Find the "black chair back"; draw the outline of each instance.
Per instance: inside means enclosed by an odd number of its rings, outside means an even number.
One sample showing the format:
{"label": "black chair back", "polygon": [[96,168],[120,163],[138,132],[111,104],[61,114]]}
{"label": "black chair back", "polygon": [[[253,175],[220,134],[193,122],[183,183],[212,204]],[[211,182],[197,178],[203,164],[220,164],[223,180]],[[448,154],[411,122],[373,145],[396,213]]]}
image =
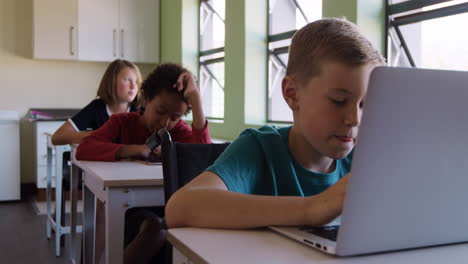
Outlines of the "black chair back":
{"label": "black chair back", "polygon": [[172,142],[171,136],[167,130],[163,129],[157,132],[161,140],[162,162],[164,183],[165,199],[166,203],[172,195],[176,191],[201,173],[212,164],[227,147],[230,143],[197,144]]}

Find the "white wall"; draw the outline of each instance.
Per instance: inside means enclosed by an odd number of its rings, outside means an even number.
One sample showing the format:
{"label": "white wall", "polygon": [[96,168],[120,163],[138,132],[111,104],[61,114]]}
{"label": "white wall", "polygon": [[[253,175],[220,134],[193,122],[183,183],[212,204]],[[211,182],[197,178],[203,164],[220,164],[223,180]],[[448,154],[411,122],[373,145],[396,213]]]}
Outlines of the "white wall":
{"label": "white wall", "polygon": [[[0,110],[14,110],[19,112],[21,117],[24,117],[29,108],[81,108],[91,101],[95,96],[100,79],[108,63],[61,61],[35,60],[31,59],[32,49],[32,0],[0,0]],[[22,182],[34,182],[34,177],[28,156],[31,132],[26,120],[21,121],[21,166]],[[155,65],[139,65],[144,78],[151,69],[153,69]]]}

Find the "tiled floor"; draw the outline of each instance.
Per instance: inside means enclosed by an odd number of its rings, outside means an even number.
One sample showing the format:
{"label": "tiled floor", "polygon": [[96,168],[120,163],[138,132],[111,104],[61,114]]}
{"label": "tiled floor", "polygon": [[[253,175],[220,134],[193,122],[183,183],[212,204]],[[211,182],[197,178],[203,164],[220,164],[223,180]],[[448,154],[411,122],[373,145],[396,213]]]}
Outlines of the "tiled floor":
{"label": "tiled floor", "polygon": [[[0,263],[7,263],[17,264],[44,263],[50,264],[61,263],[69,263],[69,252],[64,246],[60,257],[55,257],[55,248],[54,233],[49,241],[46,236],[46,215],[37,215],[30,203],[26,201],[19,201],[17,202],[0,202]],[[69,236],[65,236],[66,247],[69,242]],[[75,244],[79,247],[79,240]]]}

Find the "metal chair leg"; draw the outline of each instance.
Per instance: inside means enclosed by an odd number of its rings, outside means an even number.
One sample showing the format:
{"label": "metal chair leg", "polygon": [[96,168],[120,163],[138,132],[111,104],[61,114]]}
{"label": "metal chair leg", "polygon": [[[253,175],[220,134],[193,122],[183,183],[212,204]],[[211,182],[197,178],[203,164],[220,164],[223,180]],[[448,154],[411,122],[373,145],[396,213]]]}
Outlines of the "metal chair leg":
{"label": "metal chair leg", "polygon": [[55,216],[56,232],[55,236],[56,256],[60,256],[61,250],[60,244],[61,236],[63,235],[62,216],[62,186],[63,179],[62,174],[62,163],[63,149],[56,148],[55,158],[56,166],[56,184],[55,188],[56,198],[56,211]]}
{"label": "metal chair leg", "polygon": [[51,225],[50,221],[51,215],[51,184],[52,164],[52,150],[48,146],[47,151],[47,180],[46,178],[47,183],[46,194],[47,214],[47,229],[46,227],[47,233],[47,239],[50,239],[51,235]]}

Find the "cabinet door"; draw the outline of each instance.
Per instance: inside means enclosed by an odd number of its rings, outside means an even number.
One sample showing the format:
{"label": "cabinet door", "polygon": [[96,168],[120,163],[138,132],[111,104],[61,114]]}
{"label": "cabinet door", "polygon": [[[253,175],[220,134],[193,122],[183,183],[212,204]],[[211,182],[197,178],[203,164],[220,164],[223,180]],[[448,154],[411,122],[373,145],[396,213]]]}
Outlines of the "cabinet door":
{"label": "cabinet door", "polygon": [[159,61],[159,0],[120,0],[119,20],[120,28],[120,33],[119,31],[121,45],[120,50],[120,57],[128,60],[134,62],[155,63]]}
{"label": "cabinet door", "polygon": [[68,60],[77,58],[77,0],[33,0],[33,57],[41,59],[60,59]]}
{"label": "cabinet door", "polygon": [[113,61],[119,57],[119,26],[118,22],[119,0],[79,0],[78,7],[78,14],[79,36],[78,44],[79,46],[78,59],[86,61]]}

